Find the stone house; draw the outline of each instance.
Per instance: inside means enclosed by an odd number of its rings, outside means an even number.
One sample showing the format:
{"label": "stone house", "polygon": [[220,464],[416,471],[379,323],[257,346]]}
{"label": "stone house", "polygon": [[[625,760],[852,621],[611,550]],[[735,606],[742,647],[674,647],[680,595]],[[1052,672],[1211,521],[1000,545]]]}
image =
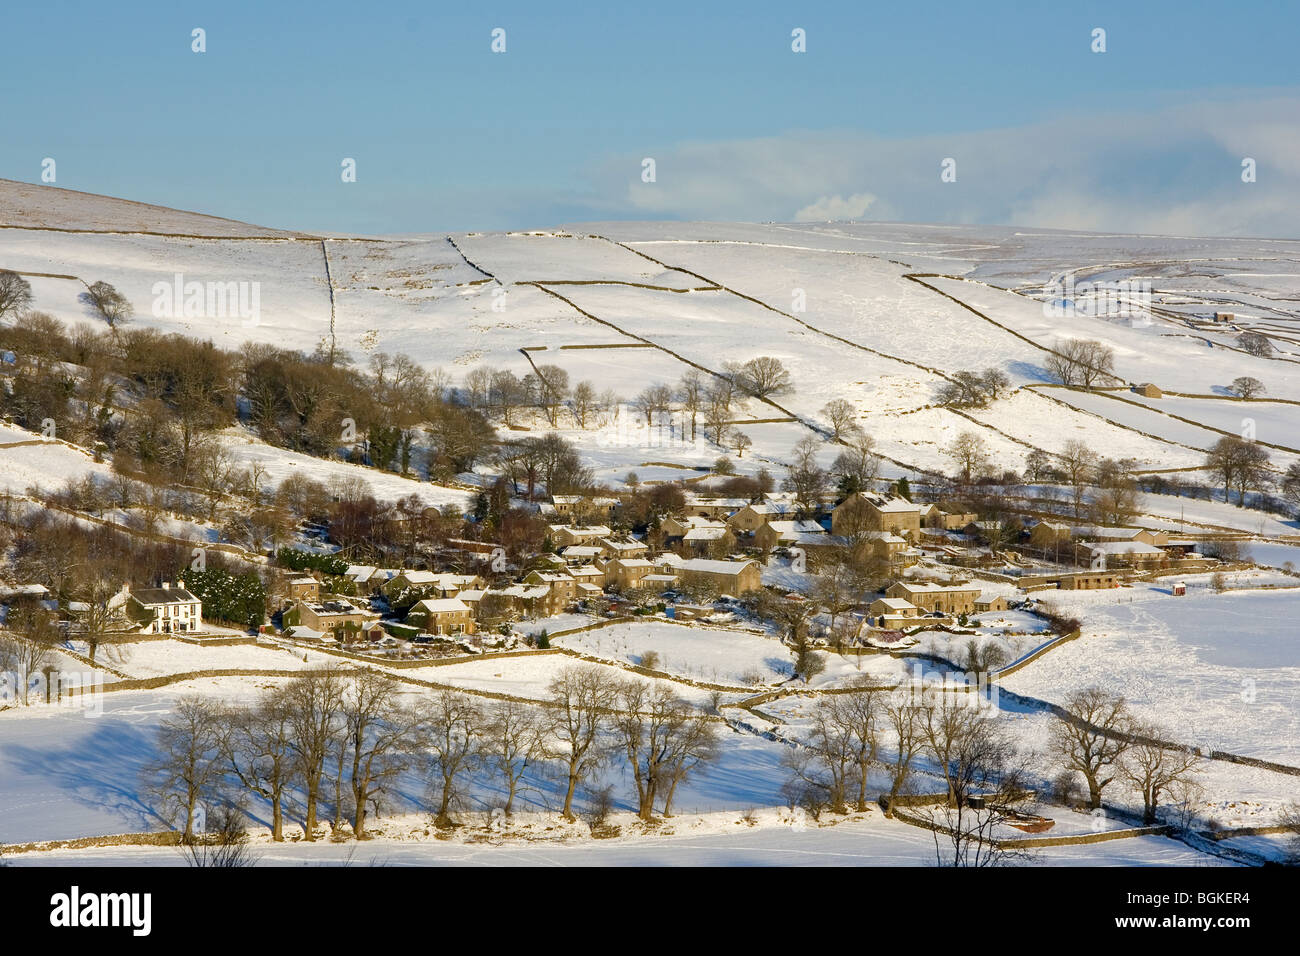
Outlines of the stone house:
{"label": "stone house", "polygon": [[886,531],[902,536],[915,543],[919,534],[921,507],[901,497],[870,492],[859,492],[845,499],[832,510],[832,534],[850,536],[867,531]]}
{"label": "stone house", "polygon": [[903,599],[928,612],[939,611],[953,616],[975,613],[975,601],[980,593],[980,589],[966,585],[942,585],[930,583],[898,581],[888,587],[885,592],[886,597]]}
{"label": "stone house", "polygon": [[476,622],[473,611],[470,605],[458,598],[435,598],[422,600],[414,605],[407,617],[406,623],[420,627],[426,632],[437,635],[472,634],[476,632]]}

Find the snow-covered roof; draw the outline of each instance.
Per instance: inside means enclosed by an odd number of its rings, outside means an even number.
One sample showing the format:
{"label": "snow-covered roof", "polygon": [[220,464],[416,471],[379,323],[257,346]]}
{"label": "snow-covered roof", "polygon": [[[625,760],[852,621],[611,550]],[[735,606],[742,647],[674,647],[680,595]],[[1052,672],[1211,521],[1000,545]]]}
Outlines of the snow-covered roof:
{"label": "snow-covered roof", "polygon": [[751,560],[735,561],[704,559],[688,559],[681,562],[681,568],[685,570],[718,574],[728,574],[733,575],[741,573],[747,567],[756,563]]}
{"label": "snow-covered roof", "polygon": [[724,537],[727,533],[728,529],[724,525],[719,527],[695,527],[688,530],[683,536],[683,540],[688,541],[707,541],[718,540]]}
{"label": "snow-covered roof", "polygon": [[885,597],[873,602],[873,606],[879,604],[892,610],[898,611],[917,610],[917,608],[910,602],[900,598],[891,598]]}
{"label": "snow-covered roof", "polygon": [[460,598],[443,598],[439,599],[428,599],[418,602],[416,606],[430,613],[467,612],[471,609]]}
{"label": "snow-covered roof", "polygon": [[642,542],[634,540],[622,540],[608,538],[602,539],[601,543],[604,548],[618,552],[637,552],[646,550],[646,545]]}
{"label": "snow-covered roof", "polygon": [[1094,552],[1101,552],[1107,554],[1144,554],[1159,555],[1164,554],[1163,550],[1155,546],[1139,541],[1102,541],[1098,542],[1090,542],[1085,546]]}
{"label": "snow-covered roof", "polygon": [[725,523],[717,519],[696,515],[680,518],[675,518],[674,520],[690,528],[723,528],[727,527]]}
{"label": "snow-covered roof", "polygon": [[928,594],[976,591],[979,589],[966,585],[942,585],[931,582],[916,582],[900,581],[895,584],[910,593],[930,593]]}
{"label": "snow-covered roof", "polygon": [[818,522],[810,520],[780,520],[768,522],[768,526],[782,536],[788,535],[792,537],[799,534],[824,534],[825,530]]}
{"label": "snow-covered roof", "polygon": [[336,643],[336,639],[330,634],[326,632],[322,632],[306,626],[300,625],[296,625],[286,629],[285,633],[289,636],[295,639],[315,641],[322,643]]}
{"label": "snow-covered roof", "polygon": [[1137,535],[1142,533],[1147,529],[1097,526],[1072,527],[1072,533],[1077,537],[1105,539],[1111,541],[1125,541],[1135,539]]}
{"label": "snow-covered roof", "polygon": [[603,549],[595,545],[570,545],[560,550],[559,554],[566,558],[587,558],[594,557],[603,553]]}
{"label": "snow-covered roof", "polygon": [[869,503],[877,510],[883,513],[920,513],[920,506],[899,496],[887,495],[870,492],[858,492],[858,496]]}
{"label": "snow-covered roof", "polygon": [[158,588],[145,588],[132,590],[130,596],[138,603],[144,606],[149,607],[181,603],[198,603],[199,599],[186,589],[178,586],[170,586]]}
{"label": "snow-covered roof", "polygon": [[565,524],[555,524],[549,526],[551,531],[556,533],[567,531],[573,535],[585,538],[606,538],[613,532],[608,526],[600,525],[578,527]]}

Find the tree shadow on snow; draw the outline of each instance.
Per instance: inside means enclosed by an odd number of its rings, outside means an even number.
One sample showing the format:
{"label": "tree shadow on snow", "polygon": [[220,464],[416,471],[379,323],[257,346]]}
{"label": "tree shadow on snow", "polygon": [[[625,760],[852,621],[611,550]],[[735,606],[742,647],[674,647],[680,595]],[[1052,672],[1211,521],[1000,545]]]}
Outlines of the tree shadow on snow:
{"label": "tree shadow on snow", "polygon": [[8,744],[2,746],[7,771],[26,774],[41,780],[47,788],[58,792],[91,809],[120,817],[128,828],[140,830],[154,829],[165,822],[142,799],[140,793],[140,769],[155,756],[154,732],[119,722],[103,722],[90,735],[74,735],[65,746]]}

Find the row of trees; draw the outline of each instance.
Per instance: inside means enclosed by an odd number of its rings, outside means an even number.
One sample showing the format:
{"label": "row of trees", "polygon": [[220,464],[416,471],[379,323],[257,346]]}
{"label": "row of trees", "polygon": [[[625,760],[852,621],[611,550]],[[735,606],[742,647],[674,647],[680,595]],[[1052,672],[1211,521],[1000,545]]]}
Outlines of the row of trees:
{"label": "row of trees", "polygon": [[1009,378],[1000,369],[990,368],[980,373],[969,371],[958,371],[941,385],[938,392],[939,403],[961,407],[984,407],[1001,396],[1010,386]]}
{"label": "row of trees", "polygon": [[1194,749],[1166,744],[1160,729],[1133,716],[1123,696],[1096,686],[1070,693],[1064,704],[1066,715],[1053,720],[1047,750],[1068,772],[1083,778],[1088,792],[1087,805],[1094,809],[1101,808],[1104,790],[1118,779],[1142,800],[1144,823],[1155,824],[1160,806],[1171,799],[1188,806],[1199,791],[1194,777],[1202,762]]}
{"label": "row of trees", "polygon": [[994,832],[1033,800],[1026,762],[1002,723],[989,717],[974,701],[961,694],[938,694],[935,701],[872,686],[863,678],[847,692],[823,696],[814,709],[806,746],[791,749],[783,759],[791,773],[785,789],[789,800],[816,815],[824,809],[845,812],[851,807],[864,811],[871,799],[871,771],[881,768],[889,784],[886,813],[893,816],[915,773],[923,763],[944,781],[947,794],[912,811],[927,820],[935,835],[936,860],[942,865],[979,867],[1001,862],[1009,855],[992,838]]}
{"label": "row of trees", "polygon": [[[1005,860],[1006,854],[993,839],[998,828],[1028,808],[1035,799],[1031,755],[1017,748],[1005,723],[988,714],[971,695],[939,693],[930,699],[891,689],[874,687],[866,677],[841,692],[823,695],[813,709],[805,744],[789,750],[783,759],[790,773],[786,788],[789,801],[813,812],[866,810],[872,799],[871,773],[882,771],[888,784],[887,815],[894,815],[916,772],[923,768],[942,779],[946,793],[936,801],[912,809],[934,826],[938,862],[955,866],[985,866]],[[1074,778],[1082,778],[1087,788],[1087,807],[1100,809],[1105,790],[1118,780],[1142,803],[1144,822],[1157,823],[1161,806],[1174,802],[1186,823],[1200,794],[1195,777],[1201,762],[1194,750],[1162,742],[1159,730],[1134,718],[1122,696],[1095,687],[1072,693],[1066,700],[1067,715],[1053,720],[1046,754],[1065,771],[1064,796],[1068,801]]]}
{"label": "row of trees", "polygon": [[189,842],[199,841],[203,816],[223,805],[239,806],[255,796],[268,805],[273,840],[283,841],[285,817],[300,808],[306,840],[314,840],[328,806],[337,831],[346,817],[355,839],[365,839],[368,816],[381,810],[393,796],[399,776],[419,772],[428,784],[428,806],[439,825],[450,825],[454,812],[469,805],[469,777],[476,772],[490,775],[502,796],[501,809],[509,815],[531,772],[551,772],[563,788],[562,816],[573,821],[575,794],[603,766],[622,757],[633,780],[638,814],[648,821],[657,810],[668,816],[678,786],[717,755],[717,720],[681,701],[664,687],[639,680],[623,680],[596,666],[577,666],[563,669],[548,687],[549,699],[539,704],[513,700],[484,701],[450,689],[411,701],[396,678],[372,670],[313,669],[247,705],[231,707],[207,697],[183,697],[159,727],[157,759],[144,770],[144,784],[159,814]]}

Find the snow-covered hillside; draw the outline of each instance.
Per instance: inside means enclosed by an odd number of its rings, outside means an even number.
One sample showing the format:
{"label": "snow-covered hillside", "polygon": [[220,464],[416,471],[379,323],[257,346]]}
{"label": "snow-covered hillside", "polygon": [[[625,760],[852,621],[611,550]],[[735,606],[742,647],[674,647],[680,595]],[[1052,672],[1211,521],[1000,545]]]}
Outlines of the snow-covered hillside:
{"label": "snow-covered hillside", "polygon": [[[35,307],[69,323],[96,321],[79,297],[86,283],[107,280],[133,301],[137,325],[184,332],[230,348],[246,340],[310,350],[330,338],[360,361],[373,352],[403,353],[460,381],[477,366],[529,372],[529,356],[629,401],[645,386],[672,383],[693,367],[709,373],[762,354],[780,358],[793,373],[794,392],[749,406],[750,467],[781,462],[806,428],[826,424],[821,409],[832,398],[848,399],[898,474],[948,469],[943,449],[961,430],[978,433],[1002,467],[1019,467],[1030,447],[1055,452],[1072,437],[1151,469],[1195,468],[1209,444],[1253,417],[1280,470],[1295,458],[1287,449],[1300,443],[1300,324],[1293,291],[1300,278],[1299,244],[1287,241],[1099,235],[1005,228],[860,224],[597,223],[529,233],[409,236],[388,238],[311,237],[50,188],[0,182],[0,268],[23,272],[33,284]],[[1178,396],[1120,402],[1110,396],[1026,390],[1054,381],[1044,368],[1051,349],[1070,338],[1098,339],[1114,349],[1118,376],[1128,383],[1153,382]],[[257,283],[261,303],[257,316],[173,315],[155,307],[155,283],[173,283],[178,273],[187,281]],[[1138,316],[1101,316],[1051,307],[1050,280],[1067,274],[1073,282],[1139,280],[1150,282],[1151,300]],[[710,457],[708,448],[663,449],[624,436],[614,445],[573,429],[603,478],[650,461],[694,467]],[[934,405],[936,389],[956,371],[993,367],[1007,374],[1014,391],[968,417]],[[1244,405],[1227,392],[1241,375],[1259,379],[1273,403]],[[1248,354],[1233,343],[1245,329],[1267,333],[1275,350],[1269,358]],[[1232,324],[1213,323],[1214,311],[1233,311]]]}

